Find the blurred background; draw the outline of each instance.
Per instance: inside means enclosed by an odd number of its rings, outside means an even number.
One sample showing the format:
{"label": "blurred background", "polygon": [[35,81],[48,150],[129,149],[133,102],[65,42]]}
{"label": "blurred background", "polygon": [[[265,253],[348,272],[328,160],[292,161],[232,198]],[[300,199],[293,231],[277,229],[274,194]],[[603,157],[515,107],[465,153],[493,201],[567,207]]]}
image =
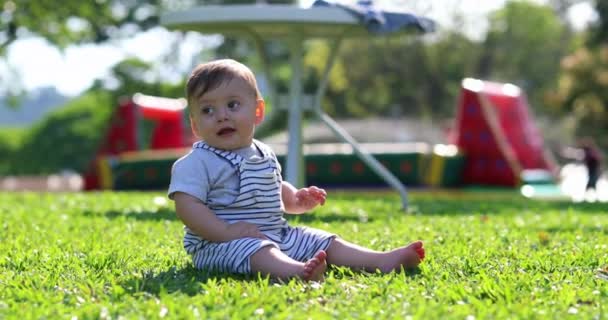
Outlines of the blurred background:
{"label": "blurred background", "polygon": [[[515,84],[526,94],[532,114],[547,147],[562,165],[570,160],[560,155],[565,147],[575,145],[579,137],[592,136],[603,151],[608,145],[608,1],[555,0],[535,1],[384,0],[375,2],[376,6],[389,10],[404,11],[431,18],[437,22],[437,31],[423,36],[346,40],[332,71],[323,104],[326,112],[356,132],[365,125],[382,128],[373,122],[391,118],[393,130],[368,130],[356,138],[369,142],[404,142],[441,143],[452,126],[463,79],[469,77]],[[279,93],[286,92],[290,77],[288,50],[280,41],[270,41],[265,48],[272,61],[270,74],[264,73],[253,43],[245,39],[168,30],[159,25],[159,15],[175,1],[137,0],[62,1],[60,6],[49,0],[2,0],[0,21],[0,177],[51,175],[85,171],[95,154],[120,101],[137,93],[170,98],[183,98],[185,77],[196,64],[218,57],[231,57],[250,65],[258,75],[263,92],[265,80],[275,81]],[[304,60],[305,92],[314,93],[329,51],[327,41],[307,41]],[[332,142],[333,136],[320,134],[311,118],[304,135],[305,143]],[[280,140],[285,121],[276,121],[257,136]],[[216,0],[197,4],[231,4],[254,3],[246,0]],[[267,3],[297,3],[287,0],[272,0]]]}

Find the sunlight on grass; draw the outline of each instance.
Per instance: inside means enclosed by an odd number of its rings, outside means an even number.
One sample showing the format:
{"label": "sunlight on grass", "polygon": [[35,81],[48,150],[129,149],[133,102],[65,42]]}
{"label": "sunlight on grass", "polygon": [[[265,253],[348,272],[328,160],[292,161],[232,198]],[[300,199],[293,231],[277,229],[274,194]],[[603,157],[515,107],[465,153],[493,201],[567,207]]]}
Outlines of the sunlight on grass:
{"label": "sunlight on grass", "polygon": [[326,205],[308,215],[288,217],[292,224],[303,224],[332,231],[346,239],[375,249],[386,250],[420,239],[425,241],[427,258],[416,272],[397,274],[355,273],[343,268],[330,268],[325,283],[275,282],[265,278],[206,274],[194,269],[181,247],[182,226],[175,216],[172,203],[161,193],[124,193],[120,192],[63,194],[5,193],[0,195],[0,319],[56,318],[202,318],[221,318],[240,319],[263,318],[325,319],[334,318],[510,318],[559,318],[608,319],[605,309],[608,302],[608,216],[605,204],[594,203],[544,202],[528,200],[514,192],[476,193],[412,193],[410,213],[402,213],[398,196],[391,193],[354,193],[332,191]]}

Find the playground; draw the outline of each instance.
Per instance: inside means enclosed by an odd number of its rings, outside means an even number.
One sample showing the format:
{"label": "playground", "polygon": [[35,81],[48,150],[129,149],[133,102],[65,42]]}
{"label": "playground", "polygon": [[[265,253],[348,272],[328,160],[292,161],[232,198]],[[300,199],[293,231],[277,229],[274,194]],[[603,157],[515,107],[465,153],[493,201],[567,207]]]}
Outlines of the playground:
{"label": "playground", "polygon": [[[456,104],[454,122],[447,131],[438,129],[427,130],[417,122],[402,120],[367,120],[344,125],[358,140],[373,139],[374,132],[385,142],[363,142],[359,145],[391,172],[398,180],[409,188],[423,189],[502,188],[520,191],[523,196],[550,199],[570,199],[574,201],[608,201],[606,177],[600,177],[597,192],[585,193],[586,172],[582,164],[570,163],[560,168],[551,152],[544,146],[542,137],[529,112],[525,94],[516,86],[467,78],[463,80],[460,97]],[[188,152],[195,139],[190,129],[185,100],[145,95],[138,93],[129,98],[120,100],[103,139],[86,172],[69,173],[47,177],[5,177],[0,182],[0,187],[5,190],[39,190],[62,191],[95,190],[162,190],[168,185],[172,163]],[[304,129],[303,162],[306,183],[332,189],[391,188],[386,182],[358,157],[350,144],[336,142],[325,126],[312,124]],[[279,134],[262,139],[272,146],[284,167],[289,144],[287,134]],[[402,142],[395,138],[400,136],[410,142]],[[388,133],[383,133],[378,128],[385,128]],[[429,137],[437,143],[428,143]]]}
{"label": "playground", "polygon": [[[407,188],[511,188],[531,197],[584,199],[574,185],[585,179],[583,172],[572,165],[562,171],[552,151],[547,147],[531,113],[525,92],[515,85],[470,78],[461,79],[459,98],[453,102],[453,121],[438,133],[438,124],[427,124],[433,134],[393,142],[387,134],[372,142],[359,142],[382,128],[394,131],[396,137],[425,129],[406,123],[393,122],[377,124],[377,129],[365,126],[364,122],[347,130],[324,111],[321,101],[327,90],[328,77],[340,49],[342,40],[372,38],[382,36],[416,36],[436,31],[435,22],[423,16],[378,10],[369,3],[349,5],[318,0],[309,9],[286,5],[254,6],[248,5],[195,7],[188,10],[179,7],[171,8],[160,17],[160,23],[169,29],[221,34],[252,39],[264,73],[269,74],[271,67],[263,45],[272,38],[287,44],[291,79],[286,92],[279,96],[275,83],[268,78],[265,98],[273,103],[279,102],[287,110],[283,140],[278,141],[273,137],[261,137],[262,141],[270,144],[277,153],[283,169],[283,179],[297,186],[312,184],[327,188],[391,188],[400,194],[403,206],[407,208]],[[117,101],[109,121],[86,169],[54,175],[45,183],[52,190],[157,190],[167,188],[172,162],[187,153],[195,139],[190,129],[185,100],[133,92]],[[302,56],[305,40],[322,39],[331,43],[322,74],[313,94],[303,92]],[[0,183],[3,190],[44,189],[44,179],[6,177]],[[320,143],[304,140],[303,133],[316,124],[329,131],[334,137]],[[602,187],[589,199],[604,200]],[[278,106],[267,115],[270,121],[276,118]],[[314,116],[304,122],[304,111]]]}
{"label": "playground", "polygon": [[[264,73],[270,74],[265,41],[272,38],[287,43],[289,82],[281,97],[272,81],[264,90],[264,100],[285,102],[281,115],[273,105],[265,120],[278,120],[285,127],[276,134],[257,137],[276,152],[283,179],[296,188],[281,183],[276,163],[256,145],[265,158],[262,166],[253,155],[238,172],[238,200],[216,207],[197,198],[187,203],[188,192],[178,191],[180,199],[167,197],[173,163],[189,152],[197,140],[191,129],[186,99],[155,95],[150,92],[132,92],[115,101],[102,131],[92,130],[102,138],[85,153],[76,140],[65,148],[83,155],[84,169],[68,169],[49,176],[0,177],[0,300],[0,319],[349,319],[607,319],[608,291],[608,175],[601,175],[596,190],[585,190],[589,172],[579,160],[565,162],[547,143],[524,90],[511,83],[472,78],[459,79],[450,122],[428,123],[414,117],[349,120],[330,117],[322,101],[343,38],[370,38],[385,34],[418,35],[434,31],[434,21],[412,14],[371,11],[370,2],[360,1],[357,6],[336,5],[319,0],[310,8],[270,4],[173,8],[159,16],[159,23],[169,29],[253,38]],[[257,271],[234,274],[195,266],[203,245],[188,253],[184,249],[196,236],[216,247],[259,238],[283,245],[266,229],[268,221],[249,223],[269,210],[269,204],[278,209],[270,212],[293,228],[280,228],[281,236],[301,226],[325,230],[338,236],[311,258],[284,257],[305,270],[285,278],[273,278]],[[306,40],[320,37],[331,44],[315,93],[304,92],[303,55]],[[343,241],[351,241],[371,250],[357,257],[361,264],[341,263]],[[307,208],[296,194],[312,184],[328,191]],[[415,264],[410,266],[410,244],[424,242],[423,254],[416,250]],[[254,226],[252,233],[228,234],[229,227]],[[388,269],[377,262],[389,256],[400,268]],[[85,118],[87,113],[77,113],[71,122]],[[253,255],[243,260],[253,270]],[[35,134],[33,145],[47,136]],[[195,3],[163,1],[164,5]],[[225,238],[206,237],[217,231]],[[319,277],[306,277],[311,268]],[[55,141],[42,141],[55,149]],[[224,253],[215,260],[229,260]],[[35,152],[39,158],[50,152]],[[253,191],[242,192],[244,184]],[[213,190],[223,194],[229,188]]]}
{"label": "playground", "polygon": [[[517,190],[530,197],[585,199],[581,192],[586,172],[574,163],[560,170],[551,153],[545,148],[542,138],[528,110],[525,94],[515,86],[472,79],[463,79],[460,99],[456,102],[454,122],[449,131],[424,131],[426,137],[432,135],[437,143],[414,142],[423,135],[408,138],[410,142],[390,141],[385,134],[383,143],[361,142],[361,147],[375,158],[405,185],[410,188],[449,189],[475,187],[506,188]],[[151,96],[139,93],[119,102],[102,141],[87,170],[76,175],[59,175],[51,177],[49,181],[5,178],[1,185],[6,190],[30,190],[47,188],[51,190],[163,190],[168,185],[172,163],[186,153],[195,139],[190,129],[185,100]],[[327,188],[386,188],[390,186],[358,157],[350,144],[333,142],[303,144],[304,177],[307,183]],[[407,131],[399,121],[369,124],[368,131],[375,127],[386,127],[397,136],[408,136],[421,131],[422,127]],[[284,167],[288,148],[286,135],[262,139],[272,145]],[[330,133],[323,134],[323,127],[312,124],[310,130],[305,130],[305,140],[331,141]],[[360,139],[370,135],[363,122],[357,122],[348,128]],[[605,202],[604,188],[600,188],[594,199]],[[603,178],[599,184],[606,184]]]}

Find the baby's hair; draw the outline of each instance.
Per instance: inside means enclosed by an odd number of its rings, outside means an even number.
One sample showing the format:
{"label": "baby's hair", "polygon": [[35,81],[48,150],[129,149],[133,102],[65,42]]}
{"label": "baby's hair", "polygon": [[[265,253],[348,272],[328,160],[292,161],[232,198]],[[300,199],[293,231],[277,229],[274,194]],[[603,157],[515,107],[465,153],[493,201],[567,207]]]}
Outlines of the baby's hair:
{"label": "baby's hair", "polygon": [[248,67],[243,64],[231,59],[220,59],[198,65],[192,72],[187,82],[186,89],[186,97],[189,105],[193,105],[200,97],[209,91],[217,88],[222,84],[230,81],[236,77],[243,79],[250,87],[256,99],[263,99],[257,86],[257,82],[253,73]]}

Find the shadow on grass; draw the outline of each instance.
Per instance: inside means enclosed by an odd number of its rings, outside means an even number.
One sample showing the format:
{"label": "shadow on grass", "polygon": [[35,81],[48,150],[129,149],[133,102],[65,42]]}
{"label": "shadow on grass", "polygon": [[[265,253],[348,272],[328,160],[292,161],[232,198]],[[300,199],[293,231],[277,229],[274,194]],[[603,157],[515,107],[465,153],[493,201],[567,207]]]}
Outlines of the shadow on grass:
{"label": "shadow on grass", "polygon": [[[405,214],[422,215],[460,215],[483,214],[496,214],[529,211],[533,211],[541,213],[545,211],[566,211],[571,210],[582,213],[598,214],[608,211],[608,203],[594,202],[596,203],[584,202],[576,203],[565,198],[553,199],[530,199],[523,196],[518,191],[506,190],[471,191],[463,189],[429,190],[424,189],[411,191],[408,196],[408,207],[406,212],[400,209],[401,200],[398,194],[389,190],[373,190],[353,191],[333,190],[330,203],[346,203],[346,206],[351,206],[354,213],[358,208],[357,203],[364,202],[372,207],[378,203],[378,209],[383,211],[392,210]],[[348,208],[342,210],[349,212]]]}
{"label": "shadow on grass", "polygon": [[[329,214],[325,213],[323,214],[307,213],[300,215],[293,215],[285,214],[284,216],[289,223],[302,223],[304,224],[312,222],[318,223],[319,222],[323,223],[358,222],[371,222],[375,219],[371,217],[362,217],[355,214],[346,214],[342,213],[338,214]],[[363,218],[366,221],[362,221]],[[355,211],[355,208],[352,209]]]}
{"label": "shadow on grass", "polygon": [[[529,212],[542,213],[550,211],[571,211],[584,214],[605,214],[608,209],[608,203],[590,202],[577,203],[565,200],[536,200],[514,195],[483,195],[478,194],[473,196],[456,193],[450,194],[440,194],[436,197],[431,193],[422,196],[418,195],[410,199],[409,206],[406,213],[398,207],[399,201],[397,197],[389,197],[385,196],[380,198],[363,194],[359,197],[355,194],[337,196],[336,202],[353,202],[352,206],[348,206],[339,213],[326,212],[308,213],[300,215],[285,214],[285,218],[291,223],[300,223],[304,224],[311,223],[370,222],[384,217],[382,212],[362,216],[356,213],[362,208],[355,202],[366,201],[395,201],[395,208],[396,212],[407,215],[446,215],[507,214]],[[136,211],[128,209],[124,211],[114,210],[107,211],[102,214],[111,219],[122,217],[145,221],[178,220],[174,209],[166,208],[160,208],[155,211],[149,210]],[[84,216],[98,216],[100,212],[84,211]],[[374,204],[365,209],[374,212]],[[386,211],[387,207],[378,207],[378,211]]]}
{"label": "shadow on grass", "polygon": [[[159,296],[162,293],[172,294],[177,292],[192,296],[200,294],[204,294],[208,291],[205,287],[212,287],[230,285],[230,281],[257,283],[261,285],[266,285],[274,283],[279,283],[287,286],[289,282],[274,280],[258,275],[240,275],[232,274],[207,272],[199,270],[190,265],[182,268],[172,267],[165,271],[158,273],[144,273],[141,277],[133,278],[119,284],[127,293],[135,295],[145,293],[155,296]],[[326,278],[331,277],[340,280],[352,279],[360,276],[373,277],[382,277],[386,275],[379,272],[374,273],[353,271],[348,268],[330,266],[326,274]],[[403,270],[395,277],[417,277],[423,273],[419,267],[414,269]]]}
{"label": "shadow on grass", "polygon": [[144,292],[157,296],[162,292],[171,293],[179,292],[191,296],[206,293],[205,286],[210,285],[220,284],[228,280],[234,280],[248,282],[260,281],[260,278],[253,276],[248,276],[205,272],[197,269],[192,266],[187,266],[180,269],[176,267],[172,267],[165,271],[158,273],[145,273],[140,277],[134,278],[126,281],[120,284],[127,293],[134,294]]}
{"label": "shadow on grass", "polygon": [[536,228],[537,231],[542,232],[548,232],[549,234],[558,233],[581,233],[587,235],[587,236],[596,234],[600,234],[602,233],[608,235],[608,229],[604,227],[600,226],[577,226],[569,224],[567,225],[563,225],[546,228]]}
{"label": "shadow on grass", "polygon": [[492,214],[511,213],[530,211],[541,213],[551,211],[574,211],[578,213],[589,214],[598,214],[606,212],[608,204],[604,203],[575,203],[570,201],[554,200],[535,200],[514,198],[512,199],[498,199],[490,197],[485,200],[451,199],[415,199],[410,202],[409,212],[413,214],[428,215]]}
{"label": "shadow on grass", "polygon": [[[354,271],[347,267],[328,266],[328,276],[339,280],[344,279],[348,279],[362,276],[369,277],[383,277],[387,275],[378,270],[379,271],[374,272],[358,271]],[[418,267],[411,269],[404,269],[402,268],[394,274],[398,277],[406,276],[404,277],[417,277],[422,275],[422,270]]]}
{"label": "shadow on grass", "polygon": [[[178,219],[174,209],[163,208],[156,211],[122,211],[112,210],[104,212],[103,215],[110,219],[114,219],[124,217],[128,219],[133,219],[145,221],[179,220]],[[337,215],[321,214],[307,213],[309,214],[297,215],[284,214],[284,216],[289,222],[298,223],[316,222],[329,223],[353,221],[361,221],[361,217],[355,214],[341,214]],[[89,216],[98,216],[99,213],[89,211],[85,211],[82,215]],[[367,221],[371,221],[374,219],[366,217]]]}
{"label": "shadow on grass", "polygon": [[[175,211],[176,210],[165,208],[154,211],[147,210],[139,211],[122,211],[112,210],[104,212],[103,215],[110,219],[115,219],[120,217],[124,217],[128,219],[133,219],[147,221],[178,220]],[[99,213],[89,211],[85,211],[82,215],[89,216],[98,216]]]}

